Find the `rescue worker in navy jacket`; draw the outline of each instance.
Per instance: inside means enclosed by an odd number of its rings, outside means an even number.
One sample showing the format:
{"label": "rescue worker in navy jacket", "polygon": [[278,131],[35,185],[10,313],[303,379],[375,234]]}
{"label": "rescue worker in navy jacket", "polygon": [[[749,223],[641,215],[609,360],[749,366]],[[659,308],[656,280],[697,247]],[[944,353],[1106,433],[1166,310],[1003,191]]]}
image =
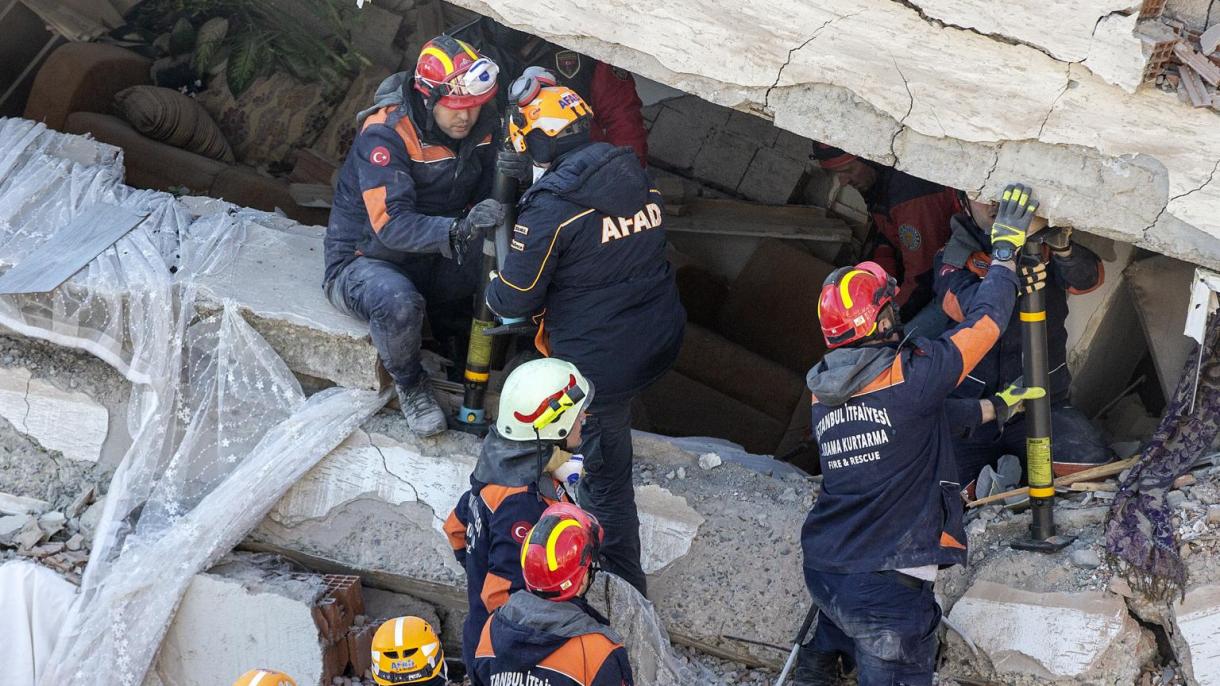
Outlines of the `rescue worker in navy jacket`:
{"label": "rescue worker in navy jacket", "polygon": [[[941,614],[931,591],[937,569],[967,561],[962,509],[945,405],[949,394],[998,340],[1010,318],[1019,285],[1012,260],[993,260],[962,322],[933,340],[917,336],[910,347],[899,341],[900,319],[896,312],[897,282],[873,262],[838,269],[828,277],[819,298],[818,317],[830,352],[809,373],[807,381],[813,395],[812,427],[819,446],[823,487],[802,529],[805,578],[815,604],[821,609],[813,639],[802,651],[798,685],[834,683],[833,668],[840,653],[856,662],[860,684],[931,684],[937,651],[936,631]],[[1021,185],[1006,188],[1000,214],[991,230],[995,246],[1021,247],[1037,204]]]}
{"label": "rescue worker in navy jacket", "polygon": [[961,208],[956,192],[952,189],[858,157],[831,146],[816,142],[814,155],[823,169],[835,175],[841,184],[855,188],[865,199],[874,228],[873,242],[868,251],[870,258],[899,280],[899,292],[896,301],[906,332],[933,338],[949,327],[949,321],[933,300],[933,260],[950,236],[950,220]]}
{"label": "rescue worker in navy jacket", "polygon": [[574,90],[593,110],[590,134],[593,141],[631,147],[642,164],[647,165],[647,133],[642,114],[642,103],[637,93],[633,76],[628,72],[582,54],[504,25],[486,16],[452,32],[456,36],[470,42],[501,66],[501,79],[505,93],[509,84],[531,66],[539,67],[556,76],[556,84]]}
{"label": "rescue worker in navy jacket", "polygon": [[621,638],[608,625],[608,621],[588,604],[584,597],[595,577],[603,533],[596,518],[571,504],[561,503],[550,506],[526,536],[520,556],[526,590],[517,592],[484,625],[477,648],[471,675],[474,686],[545,684],[549,686],[633,686],[633,676]]}
{"label": "rescue worker in navy jacket", "polygon": [[510,118],[510,136],[516,149],[548,170],[522,197],[510,248],[501,272],[488,284],[487,303],[502,319],[540,315],[538,346],[541,351],[575,363],[597,388],[597,398],[590,406],[581,449],[585,471],[578,490],[578,503],[600,519],[607,535],[603,551],[605,567],[645,593],[646,581],[640,562],[639,523],[632,484],[631,399],[671,368],[680,347],[685,321],[672,270],[667,260],[661,196],[629,149],[590,142],[588,128],[591,116],[588,106],[570,89],[545,85],[546,73],[531,69],[513,84],[510,100],[518,106]]}
{"label": "rescue worker in navy jacket", "polygon": [[478,245],[481,234],[503,220],[504,207],[488,197],[495,168],[495,147],[491,138],[498,121],[493,107],[484,107],[497,90],[497,66],[465,44],[443,35],[424,45],[413,78],[402,72],[389,77],[378,88],[373,107],[360,114],[358,134],[340,172],[326,236],[324,288],[330,302],[339,309],[369,322],[371,339],[395,385],[408,426],[419,435],[431,435],[446,429],[446,417],[431,394],[420,361],[421,331],[426,308],[433,333],[458,363],[465,352],[473,294],[477,287],[479,258],[462,259],[469,244]]}
{"label": "rescue worker in navy jacket", "polygon": [[[1101,434],[1081,412],[1070,405],[1069,394],[1071,379],[1066,361],[1068,294],[1084,294],[1099,287],[1105,278],[1102,263],[1095,253],[1071,240],[1071,228],[1052,228],[1035,234],[1042,243],[1042,265],[1021,265],[1020,272],[1028,287],[1045,288],[1048,357],[1054,465],[1057,476],[1109,462],[1112,458]],[[938,303],[953,321],[963,321],[986,274],[992,250],[990,237],[979,226],[991,223],[996,211],[992,204],[968,200],[967,210],[952,219],[952,237],[936,259],[935,289]],[[1002,454],[1025,455],[1025,416],[1020,414],[1008,421],[980,427],[976,416],[962,421],[964,430],[955,434],[955,452],[964,484],[974,479],[985,464],[995,465]],[[1006,387],[1018,381],[1023,374],[1022,337],[1018,312],[1014,312],[1002,338],[952,395],[958,398],[997,398]]]}
{"label": "rescue worker in navy jacket", "polygon": [[473,672],[475,650],[486,619],[514,593],[524,588],[520,558],[521,545],[529,529],[534,526],[548,506],[558,502],[572,502],[566,489],[574,486],[579,477],[579,460],[568,451],[579,446],[585,407],[593,397],[593,387],[573,364],[557,359],[547,358],[523,363],[508,376],[501,392],[497,420],[483,441],[481,455],[470,479],[471,489],[463,494],[444,526],[457,560],[466,570],[469,610],[463,628],[463,656],[468,672]]}

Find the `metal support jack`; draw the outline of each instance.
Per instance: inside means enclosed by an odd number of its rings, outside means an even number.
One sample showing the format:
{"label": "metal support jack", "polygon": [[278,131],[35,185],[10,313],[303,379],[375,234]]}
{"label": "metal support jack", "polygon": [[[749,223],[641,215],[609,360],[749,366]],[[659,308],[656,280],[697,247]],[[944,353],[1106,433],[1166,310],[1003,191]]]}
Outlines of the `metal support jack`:
{"label": "metal support jack", "polygon": [[[1045,288],[1024,296],[1021,301],[1019,317],[1022,325],[1023,377],[1027,385],[1048,389],[1048,394],[1041,398],[1025,400],[1026,423],[1026,470],[1029,486],[1031,521],[1028,536],[1012,541],[1011,546],[1016,549],[1046,553],[1058,552],[1075,540],[1075,536],[1066,536],[1056,532],[1054,517],[1055,488],[1053,484],[1051,414],[1049,387],[1048,351],[1046,333]],[[1021,261],[1027,263],[1040,262],[1042,245],[1040,240],[1028,240],[1024,247]]]}
{"label": "metal support jack", "polygon": [[[470,339],[464,374],[464,390],[463,401],[456,418],[458,430],[482,435],[487,429],[485,400],[492,362],[495,338],[488,332],[496,326],[495,318],[486,300],[486,291],[492,271],[500,268],[507,253],[510,238],[516,219],[516,207],[518,184],[516,179],[497,173],[494,179],[491,197],[506,206],[504,219],[494,232],[485,236],[482,249],[482,264],[479,286],[475,293],[474,312],[471,324]],[[507,122],[501,140],[507,142]]]}

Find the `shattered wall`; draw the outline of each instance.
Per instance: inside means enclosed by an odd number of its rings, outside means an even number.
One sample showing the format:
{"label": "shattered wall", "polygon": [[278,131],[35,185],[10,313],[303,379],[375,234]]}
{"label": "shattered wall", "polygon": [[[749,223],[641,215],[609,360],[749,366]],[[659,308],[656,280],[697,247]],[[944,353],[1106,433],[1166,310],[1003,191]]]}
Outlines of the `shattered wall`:
{"label": "shattered wall", "polygon": [[1023,179],[1038,189],[1048,219],[1202,264],[1220,266],[1220,186],[1213,181],[1220,159],[1220,119],[1214,110],[1190,108],[1171,93],[1142,85],[1148,60],[1145,42],[1138,37],[1141,3],[1133,0],[1084,0],[1070,3],[1014,2],[999,4],[983,0],[853,0],[764,3],[733,3],[696,0],[650,3],[615,0],[593,4],[564,0],[456,0],[458,4],[708,100],[768,117],[783,129],[832,144],[931,180],[989,197],[1012,179]]}

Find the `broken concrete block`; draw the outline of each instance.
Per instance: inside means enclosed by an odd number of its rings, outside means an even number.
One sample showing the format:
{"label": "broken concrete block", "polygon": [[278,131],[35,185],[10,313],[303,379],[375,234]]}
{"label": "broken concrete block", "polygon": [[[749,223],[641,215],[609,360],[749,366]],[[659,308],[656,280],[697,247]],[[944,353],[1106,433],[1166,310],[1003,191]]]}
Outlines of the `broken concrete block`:
{"label": "broken concrete block", "polygon": [[[661,485],[642,482],[637,485],[644,546],[643,561],[650,574],[650,593],[675,640],[735,657],[776,665],[780,659],[769,650],[723,636],[745,636],[777,644],[787,641],[799,622],[804,595],[797,545],[792,537],[805,518],[810,486],[799,477],[776,479],[729,462],[711,470],[698,469],[698,457],[659,440],[636,436],[636,462],[642,471],[655,474],[683,470],[687,476]],[[295,485],[246,541],[246,546],[286,554],[321,570],[360,574],[366,583],[421,598],[446,610],[462,610],[466,601],[464,577],[441,530],[442,522],[467,486],[480,444],[475,437],[452,432],[424,440],[411,435],[400,416],[384,412],[371,420]],[[792,502],[781,502],[780,495],[790,487],[800,493]],[[776,553],[759,561],[756,545],[765,546]],[[763,596],[777,599],[764,605],[756,601]],[[370,599],[367,612],[376,611]],[[734,592],[722,593],[727,584]]]}
{"label": "broken concrete block", "polygon": [[203,573],[195,576],[188,587],[159,651],[155,670],[164,682],[181,686],[209,686],[235,678],[254,666],[271,665],[293,676],[299,684],[321,684],[326,674],[324,648],[312,613],[317,586],[294,587],[288,584],[248,588],[246,582],[219,574]]}
{"label": "broken concrete block", "polygon": [[0,546],[15,546],[14,539],[25,528],[27,521],[34,520],[30,515],[8,515],[0,517]]}
{"label": "broken concrete block", "polygon": [[13,543],[20,549],[32,549],[45,539],[45,534],[39,527],[36,519],[31,517],[24,522],[22,527],[19,531],[13,538]]}
{"label": "broken concrete block", "polygon": [[352,32],[353,47],[374,63],[389,69],[396,69],[401,59],[401,51],[394,47],[394,41],[404,18],[400,15],[373,4],[367,4],[360,11],[358,21],[358,29]]}
{"label": "broken concrete block", "polygon": [[723,130],[712,132],[704,142],[693,162],[692,175],[714,187],[728,191],[735,191],[741,183],[759,147],[758,143],[748,138]]}
{"label": "broken concrete block", "polygon": [[[47,449],[61,452],[70,459],[97,462],[108,434],[109,414],[105,407],[86,394],[79,392],[65,392],[43,379],[32,379],[29,369],[17,367],[0,367],[0,415],[17,429]],[[64,426],[72,426],[72,431],[65,431]]]}
{"label": "broken concrete block", "polygon": [[682,170],[690,169],[708,134],[708,130],[694,125],[676,110],[663,106],[659,110],[655,120],[650,129],[648,140],[649,157],[667,167]]}
{"label": "broken concrete block", "polygon": [[768,204],[786,204],[790,201],[807,167],[807,160],[801,160],[771,148],[759,148],[751,161],[744,176],[737,188],[737,192],[749,199]]}
{"label": "broken concrete block", "polygon": [[87,540],[92,541],[94,533],[100,520],[103,511],[105,506],[105,499],[101,498],[87,508],[78,520],[81,533],[85,536]]}
{"label": "broken concrete block", "polygon": [[84,545],[85,540],[83,534],[78,533],[71,536],[66,542],[66,548],[70,551],[80,551]]}
{"label": "broken concrete block", "polygon": [[324,263],[321,235],[317,232],[281,231],[248,220],[246,224],[247,238],[236,258],[213,273],[200,275],[200,309],[207,313],[218,311],[226,298],[235,301],[250,324],[276,351],[294,373],[327,380],[351,388],[379,388],[377,354],[368,338],[368,325],[336,310],[326,299],[321,288]]}
{"label": "broken concrete block", "polygon": [[804,387],[803,377],[780,364],[749,350],[719,334],[697,325],[688,323],[679,356],[674,366],[676,371],[756,409],[779,421],[785,421],[789,416]]}
{"label": "broken concrete block", "polygon": [[724,129],[753,141],[760,146],[767,147],[774,146],[780,131],[770,120],[751,114],[731,109]]}
{"label": "broken concrete block", "polygon": [[1200,686],[1214,686],[1220,683],[1220,650],[1216,639],[1220,634],[1220,585],[1208,584],[1189,589],[1184,599],[1174,605],[1175,623],[1187,653],[1182,662]]}
{"label": "broken concrete block", "polygon": [[66,516],[61,512],[56,511],[46,513],[40,516],[38,520],[39,526],[48,538],[55,535],[64,528],[67,522]]}
{"label": "broken concrete block", "polygon": [[1124,272],[1129,287],[1135,300],[1135,306],[1165,398],[1171,398],[1194,344],[1184,333],[1190,289],[1195,269],[1192,264],[1162,256],[1156,256],[1132,263]]}
{"label": "broken concrete block", "polygon": [[1049,680],[1067,679],[1113,683],[1134,683],[1144,662],[1156,650],[1152,639],[1129,614],[1122,598],[1115,595],[1089,591],[1065,593],[1036,593],[989,581],[976,581],[953,607],[949,617],[988,657],[997,675],[1026,676]]}

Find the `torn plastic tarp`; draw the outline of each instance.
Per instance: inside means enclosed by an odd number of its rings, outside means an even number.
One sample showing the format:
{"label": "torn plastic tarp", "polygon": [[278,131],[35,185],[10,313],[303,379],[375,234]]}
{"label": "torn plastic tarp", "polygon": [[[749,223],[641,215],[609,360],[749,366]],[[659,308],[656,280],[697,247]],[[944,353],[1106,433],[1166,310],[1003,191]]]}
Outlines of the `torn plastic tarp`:
{"label": "torn plastic tarp", "polygon": [[15,686],[37,683],[38,677],[50,658],[58,631],[74,599],[76,586],[49,569],[25,560],[13,560],[0,565],[0,639],[0,683]]}

